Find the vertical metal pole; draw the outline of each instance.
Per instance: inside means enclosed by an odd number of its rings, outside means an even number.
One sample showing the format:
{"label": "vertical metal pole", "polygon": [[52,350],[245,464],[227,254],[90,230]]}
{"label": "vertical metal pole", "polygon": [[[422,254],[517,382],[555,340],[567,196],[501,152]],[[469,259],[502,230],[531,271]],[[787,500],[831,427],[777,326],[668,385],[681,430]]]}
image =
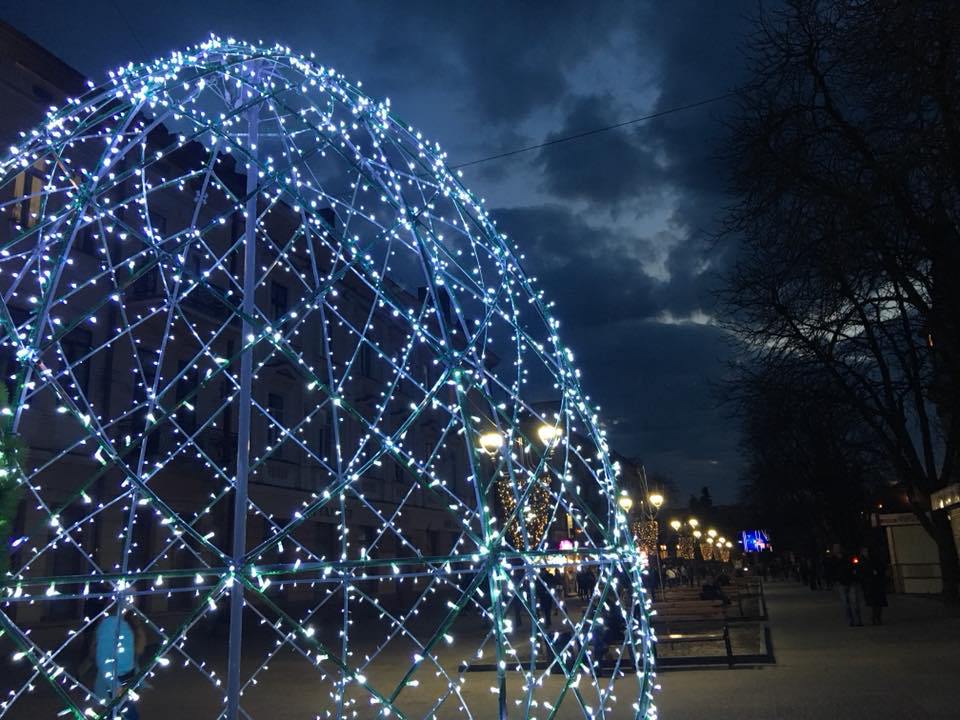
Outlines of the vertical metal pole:
{"label": "vertical metal pole", "polygon": [[[235,492],[232,553],[234,572],[242,573],[246,543],[246,520],[252,398],[253,346],[242,350],[240,364],[240,384],[238,416],[237,465]],[[241,344],[245,344],[253,329],[248,319],[253,316],[255,308],[256,272],[256,236],[258,167],[256,161],[258,137],[259,109],[258,104],[248,111],[248,151],[251,156],[247,170],[247,196],[244,238],[243,314]],[[239,714],[241,648],[242,642],[243,584],[235,580],[231,588],[227,683],[227,720],[238,720]]]}

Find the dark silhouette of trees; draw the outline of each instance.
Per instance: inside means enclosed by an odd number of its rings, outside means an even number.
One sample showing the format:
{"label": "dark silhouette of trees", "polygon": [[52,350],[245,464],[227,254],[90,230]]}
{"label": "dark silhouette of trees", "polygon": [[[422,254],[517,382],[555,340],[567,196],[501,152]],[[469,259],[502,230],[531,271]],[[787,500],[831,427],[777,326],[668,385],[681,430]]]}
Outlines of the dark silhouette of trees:
{"label": "dark silhouette of trees", "polygon": [[955,480],[960,450],[960,226],[960,3],[889,0],[859,4],[837,0],[791,0],[779,11],[761,15],[747,50],[751,79],[739,95],[739,109],[731,124],[730,157],[736,201],[729,214],[728,232],[740,243],[739,257],[722,294],[728,329],[746,345],[752,363],[767,377],[787,378],[789,387],[801,388],[809,378],[828,378],[834,403],[855,413],[909,497],[916,515],[938,545],[946,595],[956,598],[960,568],[948,519],[943,511],[930,511],[929,493]]}
{"label": "dark silhouette of trees", "polygon": [[695,514],[699,513],[708,515],[713,509],[713,500],[709,488],[705,486],[701,488],[701,492],[699,496],[695,495],[691,495],[688,505],[691,512]]}
{"label": "dark silhouette of trees", "polygon": [[862,542],[865,517],[862,512],[867,496],[888,474],[883,457],[874,452],[871,433],[854,410],[835,401],[833,384],[828,377],[805,377],[801,386],[794,385],[790,374],[757,372],[741,369],[733,398],[743,423],[742,442],[748,462],[744,485],[741,489],[741,501],[749,515],[757,525],[771,531],[775,547],[792,550],[811,557],[821,555],[826,548],[838,543],[849,549],[858,548]]}

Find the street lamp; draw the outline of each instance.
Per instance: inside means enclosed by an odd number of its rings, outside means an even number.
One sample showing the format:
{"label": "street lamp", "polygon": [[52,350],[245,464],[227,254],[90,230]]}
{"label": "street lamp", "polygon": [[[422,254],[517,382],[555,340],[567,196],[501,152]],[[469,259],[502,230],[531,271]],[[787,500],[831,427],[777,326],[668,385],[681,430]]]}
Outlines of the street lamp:
{"label": "street lamp", "polygon": [[693,536],[697,539],[699,540],[702,536],[702,532],[698,529],[693,531]]}
{"label": "street lamp", "polygon": [[538,437],[543,444],[548,447],[554,445],[559,440],[560,434],[560,429],[556,426],[544,423],[538,427],[537,432]]}
{"label": "street lamp", "polygon": [[682,526],[682,524],[680,520],[675,520],[670,521],[670,525],[675,531],[679,531]]}
{"label": "street lamp", "polygon": [[625,514],[629,514],[631,509],[633,505],[633,499],[629,496],[625,490],[622,490],[618,499],[618,503],[619,507],[623,510]]}
{"label": "street lamp", "polygon": [[688,523],[691,527],[695,529],[697,528],[699,524],[699,520],[695,517],[691,517],[688,521]]}
{"label": "street lamp", "polygon": [[[661,549],[665,549],[666,546],[661,546],[659,541],[660,539],[659,526],[655,518],[665,501],[664,495],[659,492],[655,491],[648,494],[647,498],[649,505],[649,522],[653,524],[656,539],[655,558],[661,595],[662,600],[665,592],[663,581],[663,574],[661,558]],[[644,472],[644,483],[646,483],[646,477]]]}
{"label": "street lamp", "polygon": [[499,432],[493,431],[482,434],[479,438],[480,446],[484,451],[490,455],[495,455],[502,447],[504,443],[504,438]]}
{"label": "street lamp", "polygon": [[657,511],[661,508],[664,503],[665,499],[663,495],[658,492],[653,492],[648,497],[648,501],[655,511]]}
{"label": "street lamp", "polygon": [[716,538],[717,536],[717,532],[715,529],[711,528],[707,531],[708,536],[712,539]]}

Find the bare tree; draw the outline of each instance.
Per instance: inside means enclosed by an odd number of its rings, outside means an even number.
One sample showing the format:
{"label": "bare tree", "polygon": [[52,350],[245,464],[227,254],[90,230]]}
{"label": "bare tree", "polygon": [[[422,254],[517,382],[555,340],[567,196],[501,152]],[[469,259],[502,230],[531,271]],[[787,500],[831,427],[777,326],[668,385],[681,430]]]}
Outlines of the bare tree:
{"label": "bare tree", "polygon": [[929,508],[929,493],[954,480],[960,445],[960,351],[960,230],[958,226],[960,161],[960,5],[950,2],[790,0],[782,10],[760,16],[747,51],[752,79],[741,93],[738,115],[732,122],[730,157],[737,200],[730,213],[728,231],[741,242],[741,253],[722,294],[728,310],[727,324],[766,372],[828,373],[837,400],[857,412],[909,495],[916,515],[938,545],[946,595],[956,598],[960,569],[948,517]]}
{"label": "bare tree", "polygon": [[886,474],[883,459],[871,450],[870,435],[857,412],[835,401],[835,388],[829,375],[811,376],[807,366],[799,366],[793,374],[790,367],[778,367],[775,372],[740,368],[731,397],[742,423],[742,445],[747,460],[746,481],[741,490],[741,501],[763,527],[773,531],[775,545],[811,556],[822,554],[825,548],[838,543],[854,549],[863,541],[863,518],[861,512],[867,496]]}

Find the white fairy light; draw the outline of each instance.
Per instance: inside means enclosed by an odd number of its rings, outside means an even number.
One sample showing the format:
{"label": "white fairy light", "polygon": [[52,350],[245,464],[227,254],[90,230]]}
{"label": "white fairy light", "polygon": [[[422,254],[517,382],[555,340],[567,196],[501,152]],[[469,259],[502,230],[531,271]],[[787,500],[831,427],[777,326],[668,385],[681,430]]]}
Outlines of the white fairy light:
{"label": "white fairy light", "polygon": [[[323,717],[356,717],[361,703],[377,706],[377,717],[402,717],[408,691],[435,694],[434,716],[505,717],[507,707],[593,713],[626,697],[635,717],[654,718],[652,640],[640,578],[641,563],[618,503],[618,474],[599,423],[542,293],[520,268],[516,244],[497,232],[486,208],[447,167],[444,152],[336,72],[286,48],[212,38],[186,51],[113,71],[108,82],[62,104],[0,160],[0,333],[11,393],[3,434],[25,446],[0,461],[30,507],[3,585],[2,604],[24,609],[22,625],[32,624],[29,610],[97,600],[107,605],[55,647],[12,625],[20,653],[49,684],[7,688],[0,717],[50,684],[69,715],[97,717],[103,706],[61,660],[96,623],[123,612],[135,614],[159,641],[123,697],[149,704],[148,674],[176,659],[219,691],[231,720],[239,715],[241,688],[270,682],[272,660],[283,648],[308,658]],[[200,616],[239,608],[276,641],[263,658],[239,656],[263,645],[230,645],[227,678],[212,670],[192,634]],[[573,566],[593,568],[598,584],[586,603],[551,598]],[[608,656],[610,678],[598,674],[595,638],[619,616],[625,648]],[[177,608],[184,621],[172,628],[154,612]],[[546,605],[556,605],[555,627],[544,627]],[[400,662],[401,678],[385,683]]]}

